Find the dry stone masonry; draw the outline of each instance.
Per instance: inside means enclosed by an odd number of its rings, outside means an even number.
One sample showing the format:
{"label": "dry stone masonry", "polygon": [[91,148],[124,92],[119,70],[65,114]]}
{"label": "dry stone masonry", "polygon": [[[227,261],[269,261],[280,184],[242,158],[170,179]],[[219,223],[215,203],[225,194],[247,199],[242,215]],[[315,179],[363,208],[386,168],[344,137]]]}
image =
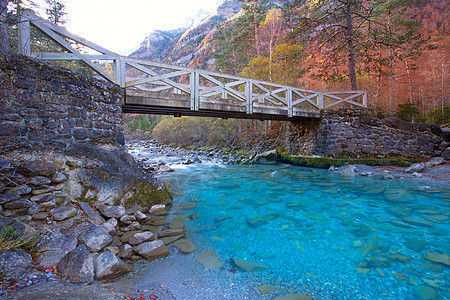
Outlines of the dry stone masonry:
{"label": "dry stone masonry", "polygon": [[307,121],[297,124],[290,124],[286,134],[285,146],[292,154],[341,156],[382,157],[398,156],[409,157],[426,157],[441,156],[450,160],[450,150],[448,141],[439,126],[435,124],[413,124],[394,118],[380,119],[370,116],[366,111],[338,111],[340,112],[323,113],[322,119]]}
{"label": "dry stone masonry", "polygon": [[14,147],[18,145],[39,148],[67,149],[71,143],[78,142],[103,141],[117,145],[124,145],[122,130],[121,107],[123,99],[123,91],[118,87],[104,81],[100,81],[90,76],[78,74],[66,69],[57,68],[45,63],[34,61],[18,55],[7,60],[0,60],[0,144],[3,148],[8,147]]}

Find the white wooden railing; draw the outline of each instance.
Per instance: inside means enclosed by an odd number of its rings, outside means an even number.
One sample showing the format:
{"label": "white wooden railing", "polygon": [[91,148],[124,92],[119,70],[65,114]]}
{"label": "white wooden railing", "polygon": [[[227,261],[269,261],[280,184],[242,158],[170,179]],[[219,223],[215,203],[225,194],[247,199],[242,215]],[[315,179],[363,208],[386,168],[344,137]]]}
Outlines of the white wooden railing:
{"label": "white wooden railing", "polygon": [[[25,11],[19,26],[19,52],[25,55],[45,60],[81,60],[99,75],[123,88],[129,88],[160,92],[183,93],[190,95],[192,110],[199,110],[201,101],[209,100],[213,98],[222,99],[230,99],[245,103],[247,113],[252,115],[254,103],[264,103],[285,108],[289,117],[293,116],[293,110],[300,107],[305,109],[318,111],[345,104],[351,107],[367,108],[367,91],[321,92],[308,90],[262,81],[198,69],[179,66],[128,57],[121,56],[74,34],[31,13]],[[34,26],[69,53],[31,53],[30,26]],[[98,54],[84,54],[73,47],[71,43],[83,45],[87,51],[93,51]],[[113,68],[112,74],[105,71],[100,65],[110,61]],[[137,72],[134,76],[130,75]]]}

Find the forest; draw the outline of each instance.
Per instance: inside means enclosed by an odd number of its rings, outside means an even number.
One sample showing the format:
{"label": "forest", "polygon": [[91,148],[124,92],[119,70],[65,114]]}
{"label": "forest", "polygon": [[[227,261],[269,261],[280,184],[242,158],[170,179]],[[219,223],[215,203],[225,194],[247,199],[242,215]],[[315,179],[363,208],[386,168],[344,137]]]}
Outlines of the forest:
{"label": "forest", "polygon": [[[232,6],[238,1],[242,9],[236,14],[226,20],[216,17],[218,23],[210,31],[196,36],[191,43],[185,43],[168,56],[166,62],[175,61],[177,54],[190,52],[196,55],[187,65],[205,67],[224,73],[263,80],[314,90],[368,90],[369,109],[374,116],[381,118],[395,116],[409,122],[431,122],[441,124],[450,124],[449,83],[449,6],[446,0],[268,0],[226,0],[221,3],[221,7]],[[151,133],[170,142],[168,136],[182,144],[187,135],[169,131],[180,127],[204,129],[190,132],[193,142],[201,135],[203,141],[228,144],[231,137],[221,137],[219,133],[224,130],[235,132],[235,140],[256,143],[259,138],[276,138],[284,124],[278,122],[203,120],[150,116],[127,116],[124,123],[130,130]],[[34,2],[27,0],[1,0],[2,13],[0,37],[4,37],[6,29],[10,42],[15,39],[14,25],[23,9],[35,10]],[[63,1],[46,0],[46,14],[49,20],[60,25],[64,25],[66,14]],[[43,39],[36,43],[44,50],[52,46]],[[74,67],[85,72],[78,64],[65,62],[65,66]],[[5,53],[5,39],[1,38],[2,53]],[[195,32],[196,28],[190,28],[184,33]],[[210,133],[221,127],[216,134]],[[210,66],[205,61],[214,61]],[[9,10],[5,9],[9,1]],[[171,40],[172,46],[177,43]]]}

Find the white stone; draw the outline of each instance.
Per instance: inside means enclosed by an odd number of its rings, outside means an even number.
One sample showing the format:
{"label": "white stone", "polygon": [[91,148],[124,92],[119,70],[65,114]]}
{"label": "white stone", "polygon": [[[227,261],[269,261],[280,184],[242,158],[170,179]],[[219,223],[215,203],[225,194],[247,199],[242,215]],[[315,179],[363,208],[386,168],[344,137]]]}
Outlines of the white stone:
{"label": "white stone", "polygon": [[166,206],[162,204],[157,204],[159,205],[154,205],[150,208],[149,213],[154,213],[160,211],[165,210],[165,208]]}

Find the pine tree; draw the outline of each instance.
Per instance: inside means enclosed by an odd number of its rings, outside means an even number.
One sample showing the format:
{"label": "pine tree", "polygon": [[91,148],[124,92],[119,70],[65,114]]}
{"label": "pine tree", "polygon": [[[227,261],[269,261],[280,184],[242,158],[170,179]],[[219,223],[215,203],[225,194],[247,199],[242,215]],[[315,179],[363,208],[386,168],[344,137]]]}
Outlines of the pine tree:
{"label": "pine tree", "polygon": [[48,16],[48,20],[53,23],[58,25],[62,25],[67,22],[65,18],[67,14],[65,5],[62,1],[54,0],[45,0],[46,4],[47,3],[48,7],[46,10],[46,12]]}

